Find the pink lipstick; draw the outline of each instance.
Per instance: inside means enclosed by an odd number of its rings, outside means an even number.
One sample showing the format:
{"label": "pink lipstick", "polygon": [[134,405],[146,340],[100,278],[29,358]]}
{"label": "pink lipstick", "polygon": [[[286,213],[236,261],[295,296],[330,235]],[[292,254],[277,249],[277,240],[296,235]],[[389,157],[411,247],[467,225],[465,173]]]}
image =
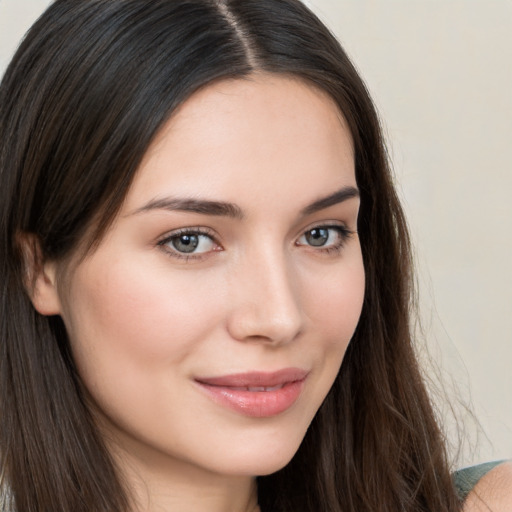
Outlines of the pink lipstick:
{"label": "pink lipstick", "polygon": [[280,414],[292,406],[299,397],[308,374],[306,371],[296,368],[287,368],[276,372],[251,372],[208,378],[199,378],[195,380],[212,400],[241,414],[252,417],[270,417]]}

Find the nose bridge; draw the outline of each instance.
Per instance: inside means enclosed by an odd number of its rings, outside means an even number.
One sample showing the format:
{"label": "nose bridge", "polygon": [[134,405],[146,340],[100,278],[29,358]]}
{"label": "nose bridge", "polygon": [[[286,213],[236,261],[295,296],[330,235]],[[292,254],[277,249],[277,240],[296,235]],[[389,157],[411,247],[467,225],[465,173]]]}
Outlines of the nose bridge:
{"label": "nose bridge", "polygon": [[277,247],[270,244],[260,244],[257,250],[253,250],[241,258],[237,266],[231,313],[229,321],[229,326],[232,336],[239,340],[258,339],[276,343],[283,343],[293,340],[300,332],[302,325],[302,314],[298,283],[294,278],[294,269],[282,246]]}

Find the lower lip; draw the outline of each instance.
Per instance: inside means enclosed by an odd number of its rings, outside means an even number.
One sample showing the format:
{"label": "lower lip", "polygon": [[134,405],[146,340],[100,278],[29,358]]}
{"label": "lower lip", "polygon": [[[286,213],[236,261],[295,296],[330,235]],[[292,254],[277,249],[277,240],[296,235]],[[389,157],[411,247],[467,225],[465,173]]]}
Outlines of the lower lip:
{"label": "lower lip", "polygon": [[208,385],[204,383],[198,382],[202,389],[217,403],[246,416],[259,418],[275,416],[287,410],[296,402],[302,391],[305,379],[292,382],[286,384],[280,389],[268,391],[254,391],[236,390],[229,387]]}

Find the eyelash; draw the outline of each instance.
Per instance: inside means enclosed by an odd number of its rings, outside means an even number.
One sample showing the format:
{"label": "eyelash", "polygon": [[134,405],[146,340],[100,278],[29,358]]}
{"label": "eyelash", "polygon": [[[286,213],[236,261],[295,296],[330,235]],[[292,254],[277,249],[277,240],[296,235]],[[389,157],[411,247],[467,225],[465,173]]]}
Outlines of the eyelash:
{"label": "eyelash", "polygon": [[333,245],[327,246],[317,246],[302,244],[297,240],[295,244],[300,246],[303,245],[313,249],[315,251],[327,255],[340,253],[345,246],[348,240],[354,235],[354,231],[352,231],[344,225],[335,224],[325,225],[320,224],[309,228],[299,237],[299,239],[316,230],[334,230],[338,236],[338,240]]}
{"label": "eyelash", "polygon": [[[183,228],[172,232],[157,242],[158,246],[162,247],[169,256],[178,259],[186,261],[202,258],[211,251],[199,253],[189,253],[189,254],[181,252],[174,248],[169,247],[168,244],[171,244],[173,240],[176,240],[185,235],[194,236],[199,236],[208,237],[216,247],[221,247],[212,231],[206,228]],[[214,249],[214,252],[222,249]]]}
{"label": "eyelash", "polygon": [[[211,252],[221,251],[222,249],[215,236],[212,230],[204,228],[183,228],[172,232],[157,242],[157,245],[163,249],[171,257],[185,261],[201,259]],[[343,225],[325,225],[321,224],[310,228],[303,232],[299,238],[295,243],[296,246],[302,246],[311,248],[315,251],[326,255],[339,253],[344,247],[347,241],[353,236],[354,232]],[[169,246],[173,241],[178,239],[184,235],[204,237],[208,237],[216,247],[211,251],[206,251],[199,253],[191,253],[187,254]],[[338,240],[332,245],[326,247],[300,243],[298,240],[315,230],[334,230],[338,236]]]}

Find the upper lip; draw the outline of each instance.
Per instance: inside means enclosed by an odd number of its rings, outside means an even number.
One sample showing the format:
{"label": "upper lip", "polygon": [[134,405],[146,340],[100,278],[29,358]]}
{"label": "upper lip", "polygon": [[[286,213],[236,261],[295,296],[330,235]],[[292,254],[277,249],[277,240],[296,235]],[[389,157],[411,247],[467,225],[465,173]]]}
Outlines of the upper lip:
{"label": "upper lip", "polygon": [[222,376],[202,378],[197,378],[196,381],[202,384],[221,387],[270,387],[282,385],[292,382],[304,380],[308,374],[306,370],[295,368],[286,368],[277,371],[271,372],[249,371],[251,372],[231,374]]}

